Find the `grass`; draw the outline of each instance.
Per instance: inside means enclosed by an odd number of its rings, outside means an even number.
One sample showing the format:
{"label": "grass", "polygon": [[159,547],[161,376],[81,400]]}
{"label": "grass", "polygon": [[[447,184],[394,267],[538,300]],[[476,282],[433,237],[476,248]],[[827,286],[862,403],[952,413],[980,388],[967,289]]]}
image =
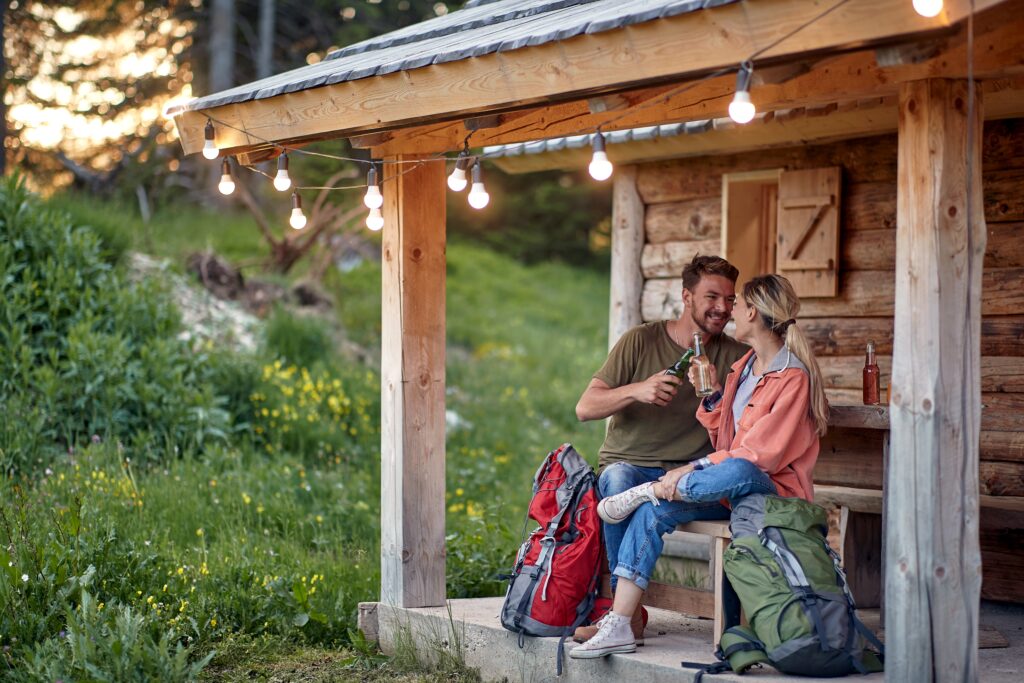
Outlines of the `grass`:
{"label": "grass", "polygon": [[[225,444],[147,467],[128,462],[117,444],[100,442],[40,464],[40,475],[0,483],[2,558],[9,565],[0,588],[27,611],[25,634],[0,634],[0,680],[53,680],[64,664],[86,656],[71,649],[63,630],[83,619],[84,643],[110,644],[110,652],[96,661],[129,656],[117,642],[146,643],[162,663],[177,647],[188,647],[190,662],[210,655],[203,679],[232,681],[421,680],[475,680],[457,657],[437,657],[432,665],[406,656],[383,661],[353,635],[357,602],[376,599],[379,588],[379,387],[375,368],[358,368],[335,352],[327,332],[339,323],[351,340],[370,348],[380,348],[380,265],[366,263],[347,274],[332,273],[327,283],[337,302],[337,322],[289,321],[287,312],[275,312],[262,355],[251,363],[263,369],[262,388],[252,393],[246,428]],[[448,596],[499,595],[503,585],[493,576],[512,565],[535,467],[543,455],[566,440],[595,462],[604,424],[576,422],[574,404],[606,353],[607,276],[559,264],[523,265],[479,247],[453,242],[448,249],[447,468]],[[181,264],[185,254],[207,246],[232,260],[259,257],[258,233],[245,219],[187,208],[159,212],[144,231],[128,207],[101,205],[73,196],[51,200],[100,232],[112,253],[138,248]],[[141,619],[141,632],[125,631],[107,612],[126,608]],[[96,615],[77,616],[89,604]]]}

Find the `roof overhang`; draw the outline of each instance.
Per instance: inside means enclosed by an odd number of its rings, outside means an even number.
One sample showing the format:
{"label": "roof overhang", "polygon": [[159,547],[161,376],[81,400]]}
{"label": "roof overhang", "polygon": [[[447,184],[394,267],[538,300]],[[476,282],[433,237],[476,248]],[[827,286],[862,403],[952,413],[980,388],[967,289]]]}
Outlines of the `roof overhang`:
{"label": "roof overhang", "polygon": [[[507,143],[594,130],[602,121],[616,118],[617,129],[722,116],[735,81],[731,75],[702,81],[675,100],[665,95],[675,85],[730,67],[796,29],[828,7],[827,3],[798,0],[760,0],[732,4],[554,42],[226,105],[179,111],[174,116],[186,154],[201,150],[207,118],[218,120],[217,145],[226,155],[329,138],[363,136],[363,146],[373,146],[375,155],[444,151],[459,147],[468,129],[490,126],[474,133],[473,145]],[[883,95],[900,81],[923,77],[962,76],[966,59],[956,64],[950,57],[958,48],[963,55],[963,27],[953,28],[970,13],[970,0],[947,0],[944,12],[932,20],[916,15],[909,0],[852,0],[823,17],[812,29],[797,32],[759,56],[758,66],[810,60],[858,49],[862,64],[846,63],[840,80],[817,67],[802,76],[756,89],[755,102],[763,109],[781,108],[800,97],[799,88],[813,86],[816,100],[825,102],[830,92],[848,97]],[[984,76],[987,64],[1004,76],[1007,63],[1024,72],[1021,23],[1022,0],[974,0],[978,11],[1006,4],[1010,7],[990,13],[991,51],[977,49],[976,75]],[[945,35],[951,42],[944,58],[899,64],[884,77],[869,47],[913,42]],[[586,100],[619,93],[620,101],[603,112]],[[636,109],[635,115],[619,117],[621,108]],[[662,98],[656,106],[638,106]]]}

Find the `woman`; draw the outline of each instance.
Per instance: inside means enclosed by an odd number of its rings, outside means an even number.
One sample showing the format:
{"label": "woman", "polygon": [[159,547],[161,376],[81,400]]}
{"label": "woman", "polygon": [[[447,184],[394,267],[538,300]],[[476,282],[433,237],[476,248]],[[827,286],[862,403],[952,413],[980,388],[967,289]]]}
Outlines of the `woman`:
{"label": "woman", "polygon": [[[746,282],[733,310],[736,338],[750,345],[751,350],[733,365],[723,388],[711,366],[711,383],[716,391],[699,406],[697,416],[709,433],[715,452],[693,463],[669,472],[657,482],[646,483],[600,501],[598,510],[603,520],[612,525],[623,521],[643,506],[659,506],[670,500],[683,516],[689,506],[711,504],[720,500],[734,502],[751,493],[769,493],[813,500],[812,470],[819,452],[819,439],[826,433],[828,410],[820,370],[803,332],[795,325],[800,303],[789,281],[778,275],[764,275]],[[652,538],[631,566],[638,567],[636,578],[619,575],[612,609],[598,624],[597,634],[569,653],[576,658],[590,658],[636,650],[630,623],[661,548],[660,535],[671,529],[652,527]],[[696,366],[690,366],[690,382],[695,380]],[[672,519],[662,514],[658,519]]]}

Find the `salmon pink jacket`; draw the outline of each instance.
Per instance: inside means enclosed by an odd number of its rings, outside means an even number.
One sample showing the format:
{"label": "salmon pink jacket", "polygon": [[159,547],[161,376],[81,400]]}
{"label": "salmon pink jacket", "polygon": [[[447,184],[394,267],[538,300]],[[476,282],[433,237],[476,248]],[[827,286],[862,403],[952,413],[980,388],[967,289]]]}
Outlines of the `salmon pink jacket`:
{"label": "salmon pink jacket", "polygon": [[737,429],[734,423],[733,406],[742,372],[754,353],[753,349],[734,364],[725,382],[722,398],[712,410],[706,410],[702,400],[696,416],[709,433],[714,452],[706,457],[715,465],[729,458],[743,458],[750,461],[771,478],[781,496],[802,498],[813,502],[813,469],[819,453],[820,444],[810,409],[810,377],[805,365],[784,347],[775,357],[758,382],[748,403],[742,412]]}

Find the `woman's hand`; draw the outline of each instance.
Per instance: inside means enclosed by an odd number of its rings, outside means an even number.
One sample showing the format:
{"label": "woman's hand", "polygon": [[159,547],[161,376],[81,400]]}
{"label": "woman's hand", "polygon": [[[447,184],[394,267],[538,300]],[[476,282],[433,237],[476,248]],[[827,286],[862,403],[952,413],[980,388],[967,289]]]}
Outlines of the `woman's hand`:
{"label": "woman's hand", "polygon": [[677,487],[681,478],[694,470],[693,465],[686,465],[669,471],[653,484],[652,490],[658,498],[671,501],[679,499]]}
{"label": "woman's hand", "polygon": [[[713,391],[722,391],[722,387],[719,383],[717,375],[717,370],[713,363],[708,362],[707,367],[708,371],[709,383]],[[695,360],[692,360],[688,371],[688,378],[691,384],[696,388],[699,383],[699,371]]]}

